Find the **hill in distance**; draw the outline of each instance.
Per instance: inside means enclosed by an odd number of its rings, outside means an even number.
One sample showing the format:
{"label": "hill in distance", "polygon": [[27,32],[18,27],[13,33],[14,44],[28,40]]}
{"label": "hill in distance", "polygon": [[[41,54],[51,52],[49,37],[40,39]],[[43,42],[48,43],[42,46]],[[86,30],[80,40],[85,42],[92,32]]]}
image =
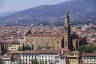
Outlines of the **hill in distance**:
{"label": "hill in distance", "polygon": [[28,9],[14,14],[10,15],[6,17],[0,18],[0,24],[23,24],[38,23],[43,23],[58,22],[63,22],[64,20],[64,13],[66,10],[66,8],[69,12],[70,18],[71,16],[70,20],[75,23],[86,23],[90,21],[91,22],[95,22],[96,20],[96,0],[74,0],[70,1],[67,1],[59,4],[53,5],[43,5],[33,8]]}
{"label": "hill in distance", "polygon": [[3,17],[4,17],[17,13],[19,11],[11,11],[13,12],[8,12],[0,13],[0,18]]}

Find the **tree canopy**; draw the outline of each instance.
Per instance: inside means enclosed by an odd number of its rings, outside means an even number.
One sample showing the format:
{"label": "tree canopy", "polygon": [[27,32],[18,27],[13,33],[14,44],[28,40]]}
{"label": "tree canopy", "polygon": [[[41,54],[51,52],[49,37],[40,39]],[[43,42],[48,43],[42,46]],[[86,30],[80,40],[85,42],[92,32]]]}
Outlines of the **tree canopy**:
{"label": "tree canopy", "polygon": [[83,45],[79,48],[77,49],[82,53],[91,53],[96,52],[96,46],[88,45]]}

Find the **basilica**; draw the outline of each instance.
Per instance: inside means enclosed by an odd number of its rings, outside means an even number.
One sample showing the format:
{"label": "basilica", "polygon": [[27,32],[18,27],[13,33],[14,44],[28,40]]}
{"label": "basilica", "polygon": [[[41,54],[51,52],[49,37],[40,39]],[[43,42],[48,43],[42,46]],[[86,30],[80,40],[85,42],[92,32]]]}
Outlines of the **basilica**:
{"label": "basilica", "polygon": [[58,49],[74,50],[78,50],[77,49],[80,45],[79,39],[80,41],[78,34],[77,36],[74,32],[73,34],[71,30],[70,18],[68,12],[66,12],[64,16],[64,34],[40,34],[42,33],[38,34],[32,34],[30,30],[27,32],[24,38],[24,40],[25,42],[21,45],[33,47],[33,50],[36,50],[41,48],[45,48]]}

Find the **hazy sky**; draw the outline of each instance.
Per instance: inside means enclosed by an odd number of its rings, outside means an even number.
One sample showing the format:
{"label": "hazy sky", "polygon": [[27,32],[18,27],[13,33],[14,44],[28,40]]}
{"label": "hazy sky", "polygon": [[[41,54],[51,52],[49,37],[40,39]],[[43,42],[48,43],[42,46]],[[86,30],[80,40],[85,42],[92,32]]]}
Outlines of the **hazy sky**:
{"label": "hazy sky", "polygon": [[45,5],[54,4],[60,3],[66,1],[64,0],[0,0],[0,13],[12,11],[19,10],[21,10],[34,7],[41,5]]}

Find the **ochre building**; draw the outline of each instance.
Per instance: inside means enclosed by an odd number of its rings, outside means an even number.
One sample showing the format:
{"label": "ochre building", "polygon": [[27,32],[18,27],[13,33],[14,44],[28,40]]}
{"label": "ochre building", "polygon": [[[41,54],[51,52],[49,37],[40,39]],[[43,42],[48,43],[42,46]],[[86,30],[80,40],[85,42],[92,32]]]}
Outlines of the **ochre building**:
{"label": "ochre building", "polygon": [[62,47],[63,35],[61,34],[28,34],[27,36],[26,34],[25,41],[25,45],[33,46],[35,48],[33,49],[42,48],[48,48],[57,49],[61,49]]}

